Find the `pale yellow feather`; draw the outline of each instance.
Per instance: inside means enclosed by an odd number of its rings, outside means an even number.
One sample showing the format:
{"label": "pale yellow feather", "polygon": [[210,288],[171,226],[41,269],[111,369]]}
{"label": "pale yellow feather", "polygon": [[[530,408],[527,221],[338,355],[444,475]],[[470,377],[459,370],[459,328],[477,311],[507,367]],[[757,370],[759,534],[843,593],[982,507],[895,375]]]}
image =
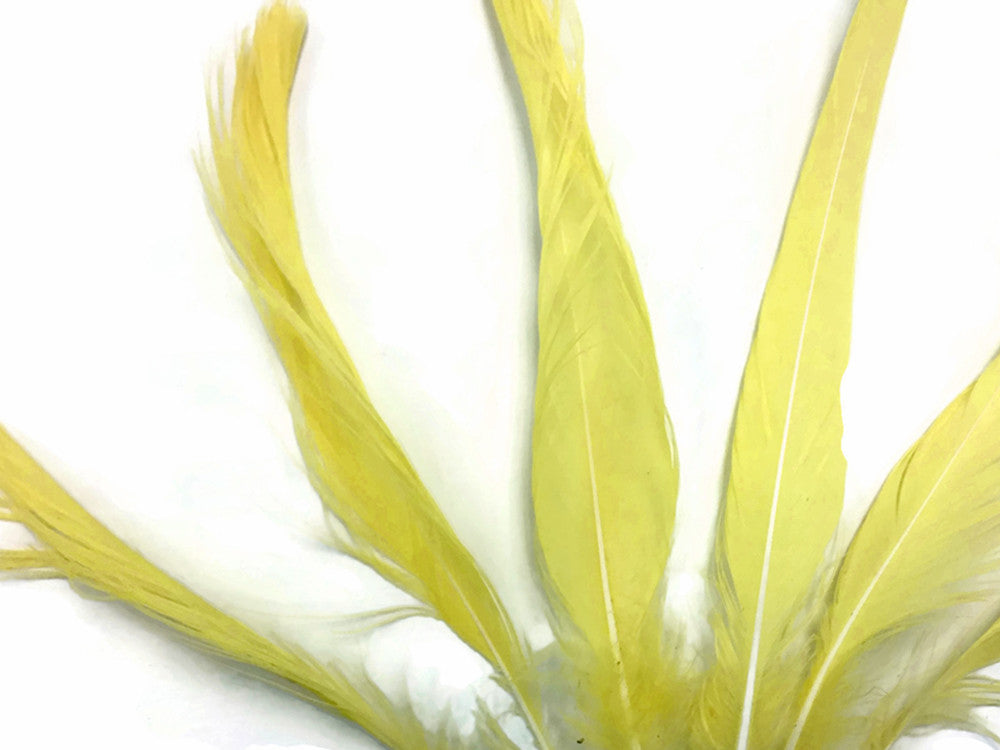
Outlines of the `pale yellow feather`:
{"label": "pale yellow feather", "polygon": [[224,612],[148,561],[82,507],[0,426],[0,509],[4,521],[22,524],[38,539],[36,548],[0,550],[0,572],[7,571],[22,577],[61,577],[127,603],[215,653],[262,670],[308,691],[308,698],[347,717],[386,744],[410,750],[429,750],[437,745],[413,717],[395,708],[361,673],[348,675],[333,664],[320,664],[305,653],[267,637]]}
{"label": "pale yellow feather", "polygon": [[[656,594],[670,547],[678,479],[676,455],[664,404],[649,319],[634,262],[587,127],[578,28],[571,3],[556,3],[554,9],[539,1],[495,0],[494,5],[517,71],[532,131],[537,169],[539,215],[542,237],[538,295],[539,357],[533,433],[533,498],[538,546],[550,585],[580,639],[569,649],[583,675],[583,688],[600,698],[597,718],[603,723],[604,737],[586,736],[587,743],[640,747],[643,722],[662,722],[655,709],[674,698],[655,677],[665,672],[654,638],[645,638],[642,625],[648,611],[659,625]],[[564,646],[574,639],[561,630]],[[664,725],[655,727],[663,739]]]}
{"label": "pale yellow feather", "polygon": [[540,730],[538,697],[532,693],[526,655],[520,638],[486,577],[453,531],[372,403],[349,355],[315,291],[303,257],[295,215],[289,170],[287,121],[289,97],[307,22],[302,11],[278,2],[260,13],[252,38],[245,39],[238,53],[230,114],[221,113],[222,83],[217,103],[210,102],[212,154],[198,165],[212,208],[237,257],[239,274],[256,305],[290,381],[298,442],[319,496],[348,532],[339,541],[343,548],[425,603],[465,641],[490,661],[515,697],[539,742],[545,744]]}
{"label": "pale yellow feather", "polygon": [[851,23],[793,195],[779,251],[764,295],[738,402],[731,452],[729,481],[717,536],[714,578],[721,602],[715,621],[717,661],[700,702],[700,736],[705,748],[767,748],[792,718],[786,696],[804,676],[813,613],[808,608],[821,599],[826,551],[841,515],[846,462],[841,451],[842,423],[839,391],[849,352],[854,261],[862,189],[880,101],[905,6],[905,0],[861,0]]}

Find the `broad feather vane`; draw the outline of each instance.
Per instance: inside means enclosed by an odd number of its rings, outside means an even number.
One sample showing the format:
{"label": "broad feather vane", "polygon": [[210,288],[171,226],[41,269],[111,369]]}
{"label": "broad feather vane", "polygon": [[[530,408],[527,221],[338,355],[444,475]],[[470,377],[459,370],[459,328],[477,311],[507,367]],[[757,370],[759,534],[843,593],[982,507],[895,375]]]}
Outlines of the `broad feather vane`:
{"label": "broad feather vane", "polygon": [[840,520],[846,465],[840,446],[842,434],[840,383],[848,361],[855,248],[863,182],[881,97],[906,2],[861,1],[849,29],[795,189],[776,261],[766,288],[738,402],[732,445],[730,475],[716,543],[715,582],[721,604],[715,627],[718,660],[708,680],[702,711],[709,746],[757,747],[788,720],[787,691],[805,667],[829,561],[825,553]]}
{"label": "broad feather vane", "polygon": [[497,0],[494,4],[520,80],[535,147],[542,246],[538,296],[539,351],[533,436],[532,488],[538,548],[556,608],[557,632],[582,668],[582,689],[594,692],[608,742],[637,748],[636,723],[657,701],[640,675],[656,654],[642,638],[642,625],[664,571],[669,550],[678,480],[676,456],[665,410],[649,320],[634,263],[589,134],[585,114],[579,40],[572,9],[548,8],[537,0]]}

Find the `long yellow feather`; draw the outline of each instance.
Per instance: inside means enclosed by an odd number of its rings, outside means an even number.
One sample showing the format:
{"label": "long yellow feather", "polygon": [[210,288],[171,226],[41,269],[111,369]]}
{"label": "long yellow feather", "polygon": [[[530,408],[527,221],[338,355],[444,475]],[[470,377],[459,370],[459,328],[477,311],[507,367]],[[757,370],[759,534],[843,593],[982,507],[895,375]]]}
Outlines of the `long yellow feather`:
{"label": "long yellow feather", "polygon": [[655,694],[654,681],[639,678],[650,665],[659,665],[655,643],[643,638],[642,621],[651,607],[670,547],[678,479],[676,454],[664,404],[649,319],[633,260],[590,137],[585,114],[579,34],[567,51],[559,39],[568,26],[571,35],[577,30],[570,3],[556,3],[551,10],[539,1],[494,0],[494,6],[516,68],[531,126],[536,160],[542,245],[538,295],[539,355],[535,407],[532,488],[538,545],[552,588],[583,641],[584,651],[572,651],[585,670],[584,686],[602,699],[600,717],[609,746],[640,746],[640,724],[665,697]]}
{"label": "long yellow feather", "polygon": [[31,577],[41,575],[63,577],[119,599],[223,656],[266,671],[308,691],[323,705],[337,711],[392,747],[429,750],[428,738],[416,720],[400,720],[401,714],[361,675],[348,676],[332,664],[321,665],[304,654],[264,636],[220,610],[146,560],[82,507],[0,426],[0,520],[21,524],[33,533],[41,546],[32,549],[0,550],[0,570]]}
{"label": "long yellow feather", "polygon": [[[933,688],[941,672],[954,684],[997,657],[996,629],[989,627],[997,620],[996,587],[1000,578],[1000,525],[996,511],[1000,469],[1000,359],[996,357],[974,383],[949,405],[891,472],[852,541],[836,579],[833,601],[823,623],[819,650],[787,749],[815,747],[818,740],[844,730],[838,724],[855,702],[867,707],[869,686],[852,684],[858,665],[874,661],[897,640],[922,638],[919,664],[878,695],[885,696],[873,714],[892,718]],[[877,720],[859,725],[855,731],[882,739],[886,729]],[[894,726],[893,734],[908,729]]]}
{"label": "long yellow feather", "polygon": [[790,720],[787,694],[804,676],[809,643],[809,595],[815,596],[826,550],[840,518],[846,465],[840,446],[842,432],[839,387],[848,359],[854,258],[862,188],[881,98],[906,0],[861,0],[851,23],[795,189],[778,255],[766,288],[740,394],[731,451],[730,477],[716,543],[715,582],[722,604],[715,623],[718,661],[708,682],[700,708],[707,747],[765,748]]}
{"label": "long yellow feather", "polygon": [[261,12],[251,40],[244,40],[238,54],[231,112],[228,118],[210,103],[212,163],[200,163],[202,178],[214,212],[240,262],[239,271],[282,362],[292,388],[299,445],[318,493],[349,533],[341,542],[346,550],[428,605],[467,643],[490,661],[514,695],[539,742],[543,743],[536,696],[532,695],[524,647],[493,589],[449,525],[369,399],[355,366],[314,290],[302,253],[294,211],[288,161],[288,102],[306,26],[303,11],[279,2]]}

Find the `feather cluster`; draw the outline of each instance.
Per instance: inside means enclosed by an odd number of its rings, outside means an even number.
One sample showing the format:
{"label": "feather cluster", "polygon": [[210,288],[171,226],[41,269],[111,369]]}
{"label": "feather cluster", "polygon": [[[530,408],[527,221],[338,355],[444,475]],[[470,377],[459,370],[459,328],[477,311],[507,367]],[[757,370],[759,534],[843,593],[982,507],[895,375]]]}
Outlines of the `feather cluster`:
{"label": "feather cluster", "polygon": [[[521,88],[533,139],[542,241],[538,296],[539,351],[532,440],[532,497],[536,559],[555,641],[544,653],[533,652],[482,570],[456,535],[371,400],[306,268],[296,221],[288,157],[288,102],[306,29],[304,12],[280,1],[265,8],[239,46],[231,91],[220,74],[209,94],[210,148],[197,162],[209,203],[233,253],[234,263],[286,372],[298,444],[317,494],[339,530],[334,543],[420,603],[385,615],[436,617],[489,663],[537,748],[728,750],[885,749],[902,736],[938,728],[968,729],[990,737],[974,710],[1000,704],[1000,683],[980,673],[1000,658],[1000,357],[956,399],[895,465],[843,553],[834,539],[842,511],[846,464],[841,448],[840,384],[848,361],[855,248],[866,165],[906,0],[859,0],[794,192],[774,267],[765,291],[737,405],[727,485],[717,525],[709,581],[714,597],[711,652],[682,662],[672,646],[684,636],[663,614],[664,575],[672,541],[679,468],[646,306],[634,262],[587,127],[579,23],[571,5],[554,0],[492,0]],[[0,550],[0,571],[22,576],[59,576],[122,600],[215,652],[274,676],[395,748],[517,746],[483,705],[473,737],[444,736],[422,726],[355,669],[317,661],[220,610],[144,558],[70,497],[7,432],[0,429],[0,521],[26,526],[37,542],[28,548]]]}

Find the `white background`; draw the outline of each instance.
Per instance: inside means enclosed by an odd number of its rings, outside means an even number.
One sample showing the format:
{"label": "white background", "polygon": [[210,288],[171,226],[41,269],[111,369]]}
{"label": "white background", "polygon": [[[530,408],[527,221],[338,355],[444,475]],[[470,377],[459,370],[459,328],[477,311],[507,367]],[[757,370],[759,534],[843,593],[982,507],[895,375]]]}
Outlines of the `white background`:
{"label": "white background", "polygon": [[[150,556],[208,595],[323,650],[334,613],[394,599],[373,577],[323,549],[321,516],[295,453],[281,373],[206,214],[191,155],[204,136],[203,81],[257,11],[256,1],[6,3],[0,33],[2,243],[0,270],[0,419],[82,500]],[[318,286],[378,405],[436,497],[527,629],[537,623],[525,535],[537,248],[530,150],[520,101],[488,7],[479,0],[352,2],[307,3],[311,24],[292,107],[294,180],[307,256]],[[585,31],[590,120],[642,276],[682,462],[681,508],[674,566],[682,585],[695,590],[718,495],[727,433],[758,304],[796,175],[853,4],[848,0],[719,0],[714,3],[578,0]],[[859,240],[852,361],[843,386],[849,517],[856,518],[894,460],[991,356],[1000,340],[1000,105],[1000,7],[988,0],[913,1],[907,12],[873,150]],[[371,749],[377,745],[350,726],[200,654],[119,606],[79,599],[63,582],[0,583],[0,744],[14,748],[248,748],[268,745]],[[369,645],[368,668],[401,696],[418,696],[428,718],[448,701],[457,716],[483,666],[432,627],[382,633]],[[925,741],[924,747],[978,747],[953,735]]]}

